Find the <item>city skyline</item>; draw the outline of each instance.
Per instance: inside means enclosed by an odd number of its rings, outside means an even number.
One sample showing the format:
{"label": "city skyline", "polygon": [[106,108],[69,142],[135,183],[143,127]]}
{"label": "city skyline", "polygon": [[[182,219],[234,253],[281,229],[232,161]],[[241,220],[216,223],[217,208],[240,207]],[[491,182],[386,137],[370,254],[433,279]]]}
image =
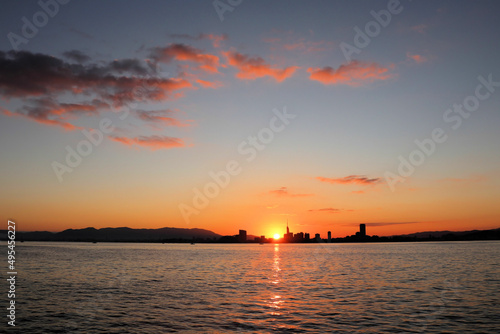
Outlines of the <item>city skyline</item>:
{"label": "city skyline", "polygon": [[237,228],[269,237],[281,232],[286,220],[292,230],[334,238],[346,236],[363,223],[371,235],[388,236],[424,231],[490,229],[500,227],[500,166],[498,125],[500,121],[500,46],[491,38],[500,34],[499,2],[442,1],[434,2],[397,1],[345,2],[317,1],[219,1],[195,2],[173,1],[129,2],[118,7],[115,2],[46,0],[30,2],[9,2],[0,15],[0,80],[1,220],[14,219],[20,231],[58,231],[91,227],[161,228],[168,227],[208,229],[222,235],[232,235]]}

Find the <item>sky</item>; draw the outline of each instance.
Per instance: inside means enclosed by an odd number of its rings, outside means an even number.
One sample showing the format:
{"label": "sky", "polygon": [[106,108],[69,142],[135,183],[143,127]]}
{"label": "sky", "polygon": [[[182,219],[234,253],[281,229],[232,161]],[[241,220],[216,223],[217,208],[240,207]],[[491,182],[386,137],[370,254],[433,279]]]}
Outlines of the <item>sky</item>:
{"label": "sky", "polygon": [[39,1],[5,1],[0,16],[0,219],[13,219],[21,231],[61,231],[68,228],[105,227],[158,228],[162,227],[203,228],[224,235],[234,235],[242,228],[252,235],[284,234],[287,220],[291,231],[342,237],[356,233],[359,223],[367,224],[367,235],[396,235],[423,231],[488,229],[500,227],[500,130],[499,3],[495,1],[265,1],[234,0],[198,1]]}

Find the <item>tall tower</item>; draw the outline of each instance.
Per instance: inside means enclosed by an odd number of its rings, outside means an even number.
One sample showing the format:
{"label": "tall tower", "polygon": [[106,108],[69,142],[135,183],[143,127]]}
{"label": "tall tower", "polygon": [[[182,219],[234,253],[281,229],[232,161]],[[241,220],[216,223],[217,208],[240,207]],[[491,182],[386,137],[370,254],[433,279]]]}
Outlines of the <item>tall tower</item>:
{"label": "tall tower", "polygon": [[364,224],[360,224],[360,235],[362,236],[366,236],[366,225]]}
{"label": "tall tower", "polygon": [[286,231],[287,235],[291,232],[289,232],[288,222],[288,218],[287,221],[287,233]]}
{"label": "tall tower", "polygon": [[328,242],[331,242],[331,231],[328,231]]}

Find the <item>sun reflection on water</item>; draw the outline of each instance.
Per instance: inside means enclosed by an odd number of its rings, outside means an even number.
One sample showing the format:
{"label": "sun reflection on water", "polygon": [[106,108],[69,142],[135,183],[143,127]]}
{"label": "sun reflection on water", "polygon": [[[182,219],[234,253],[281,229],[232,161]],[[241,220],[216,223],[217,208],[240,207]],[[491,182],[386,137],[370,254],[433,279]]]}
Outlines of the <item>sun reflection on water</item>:
{"label": "sun reflection on water", "polygon": [[[279,244],[275,244],[274,249],[274,258],[272,270],[273,270],[272,275],[271,284],[275,289],[281,281],[280,272],[281,271],[280,266],[280,261]],[[278,294],[272,291],[269,301],[267,303],[271,310],[270,313],[273,316],[280,316],[281,314],[279,311],[281,308],[283,302],[282,297]]]}

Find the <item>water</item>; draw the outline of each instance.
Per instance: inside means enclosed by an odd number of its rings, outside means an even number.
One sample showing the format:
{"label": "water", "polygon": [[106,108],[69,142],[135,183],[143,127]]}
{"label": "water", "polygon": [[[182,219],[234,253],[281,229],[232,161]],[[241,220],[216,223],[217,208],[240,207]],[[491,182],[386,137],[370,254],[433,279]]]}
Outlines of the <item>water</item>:
{"label": "water", "polygon": [[[400,333],[498,333],[500,326],[500,242],[403,243],[371,244],[255,244],[229,245],[73,243],[18,243],[16,248],[18,276],[16,296],[17,316],[15,329],[8,328],[9,332],[28,333],[163,333],[174,332],[197,333]],[[5,317],[0,329],[7,328]],[[7,294],[2,293],[2,307]]]}

